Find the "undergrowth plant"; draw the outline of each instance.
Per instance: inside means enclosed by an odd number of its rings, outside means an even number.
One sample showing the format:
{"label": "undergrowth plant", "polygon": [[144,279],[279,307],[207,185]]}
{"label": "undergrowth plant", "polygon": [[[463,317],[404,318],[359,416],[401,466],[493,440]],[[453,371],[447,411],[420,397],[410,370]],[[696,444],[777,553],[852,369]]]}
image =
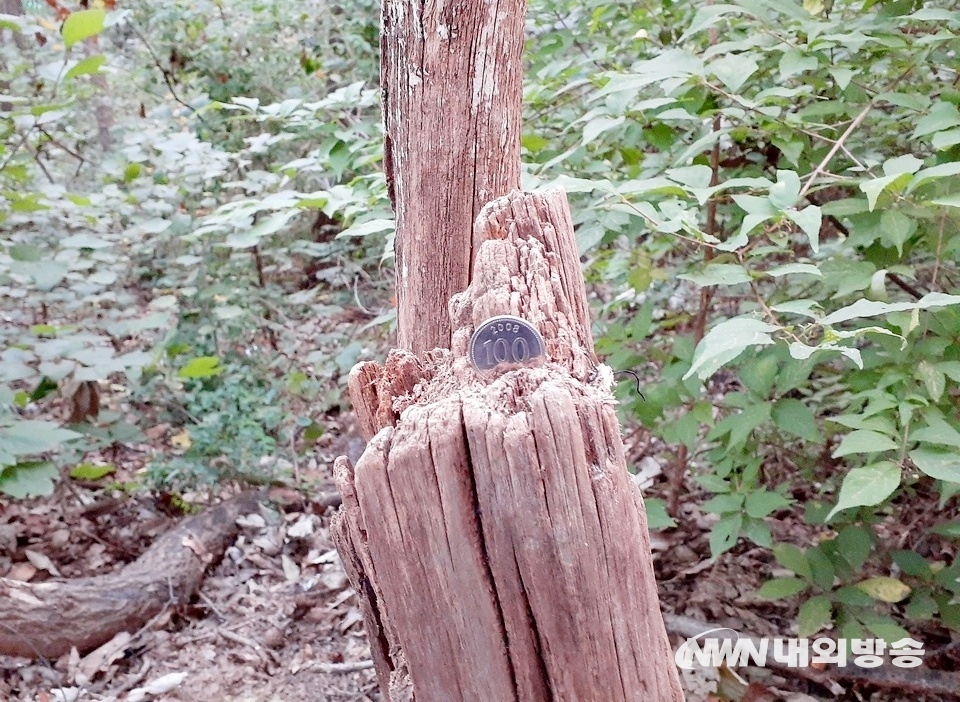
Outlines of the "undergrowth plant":
{"label": "undergrowth plant", "polygon": [[[767,582],[759,594],[776,599],[800,595],[799,631],[804,636],[834,626],[846,637],[870,633],[893,640],[924,619],[957,628],[958,562],[930,544],[958,536],[955,493],[960,485],[958,385],[960,381],[960,209],[960,79],[954,54],[960,37],[958,4],[865,0],[831,3],[743,0],[727,3],[547,4],[534,12],[526,146],[528,183],[557,182],[572,192],[579,242],[601,297],[598,349],[615,368],[632,368],[645,377],[642,398],[632,391],[621,394],[624,412],[642,422],[665,445],[666,501],[660,524],[680,519],[691,481],[709,497],[699,508],[717,516],[708,543],[715,558],[744,540],[772,550],[779,567],[793,574]],[[777,525],[806,521],[807,527],[793,535]],[[920,502],[925,505],[912,524],[900,522]]]}

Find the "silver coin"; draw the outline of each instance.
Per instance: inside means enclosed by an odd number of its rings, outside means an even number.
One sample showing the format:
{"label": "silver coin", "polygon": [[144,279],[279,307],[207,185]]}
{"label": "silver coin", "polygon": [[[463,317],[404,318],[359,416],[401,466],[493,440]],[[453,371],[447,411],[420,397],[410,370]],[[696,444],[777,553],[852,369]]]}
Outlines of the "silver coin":
{"label": "silver coin", "polygon": [[524,319],[511,315],[502,315],[490,318],[477,327],[470,341],[469,356],[474,366],[479,370],[489,370],[502,363],[524,364],[545,355],[545,346],[542,336],[536,328]]}

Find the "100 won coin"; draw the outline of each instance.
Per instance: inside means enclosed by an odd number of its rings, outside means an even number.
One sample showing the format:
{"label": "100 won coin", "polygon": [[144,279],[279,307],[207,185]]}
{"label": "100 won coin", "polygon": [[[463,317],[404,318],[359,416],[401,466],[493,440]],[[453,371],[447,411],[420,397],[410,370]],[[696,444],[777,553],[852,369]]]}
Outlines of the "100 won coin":
{"label": "100 won coin", "polygon": [[471,340],[469,352],[472,363],[479,370],[489,370],[502,363],[526,363],[544,354],[544,342],[538,330],[525,320],[512,315],[503,315],[488,319],[477,328]]}

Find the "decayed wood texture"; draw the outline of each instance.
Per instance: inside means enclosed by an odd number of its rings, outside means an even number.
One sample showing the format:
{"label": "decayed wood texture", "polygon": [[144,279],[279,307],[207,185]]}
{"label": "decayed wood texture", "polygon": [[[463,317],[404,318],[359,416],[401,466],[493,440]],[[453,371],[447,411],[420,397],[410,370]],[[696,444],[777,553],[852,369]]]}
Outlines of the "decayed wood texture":
{"label": "decayed wood texture", "polygon": [[467,288],[474,250],[470,237],[475,218],[485,203],[519,186],[524,0],[469,2],[450,0],[384,0],[381,33],[381,71],[385,134],[385,170],[396,215],[396,254],[399,347],[418,354],[436,348],[450,348],[450,327],[445,305],[452,295]]}
{"label": "decayed wood texture", "polygon": [[[360,598],[382,689],[389,699],[428,702],[491,701],[662,701],[683,699],[659,607],[642,498],[627,473],[607,368],[596,371],[584,285],[564,193],[553,191],[539,194],[513,193],[486,206],[477,222],[478,251],[472,285],[450,303],[453,333],[452,351],[439,350],[420,358],[401,350],[392,352],[383,367],[370,363],[356,367],[350,378],[351,394],[369,445],[353,471],[345,458],[337,462],[336,473],[344,504],[333,528],[340,552]],[[546,341],[549,358],[540,363],[477,373],[464,355],[474,327],[492,314],[517,314],[537,325]]]}
{"label": "decayed wood texture", "polygon": [[82,653],[94,649],[122,631],[135,632],[165,607],[188,601],[198,589],[209,564],[220,558],[237,533],[235,522],[238,516],[257,509],[257,499],[251,494],[244,494],[187,519],[157,539],[142,556],[116,573],[101,576],[32,584],[0,577],[0,655],[56,658],[75,647]]}

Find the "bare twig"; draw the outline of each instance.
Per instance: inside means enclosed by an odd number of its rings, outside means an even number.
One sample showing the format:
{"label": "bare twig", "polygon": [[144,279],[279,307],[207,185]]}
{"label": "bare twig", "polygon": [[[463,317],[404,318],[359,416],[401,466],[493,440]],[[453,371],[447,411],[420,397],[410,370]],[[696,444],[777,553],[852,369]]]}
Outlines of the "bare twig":
{"label": "bare twig", "polygon": [[799,201],[803,199],[809,191],[812,186],[824,171],[843,144],[856,130],[873,108],[874,104],[870,101],[848,126],[845,131],[828,152],[809,177],[800,192],[797,199]]}
{"label": "bare twig", "polygon": [[200,122],[204,122],[203,118],[198,114],[197,110],[180,98],[173,82],[173,73],[163,65],[150,44],[137,27],[131,23],[129,25],[134,35],[138,37],[145,47],[157,68],[160,72],[172,98],[179,104],[191,111],[197,118]]}

